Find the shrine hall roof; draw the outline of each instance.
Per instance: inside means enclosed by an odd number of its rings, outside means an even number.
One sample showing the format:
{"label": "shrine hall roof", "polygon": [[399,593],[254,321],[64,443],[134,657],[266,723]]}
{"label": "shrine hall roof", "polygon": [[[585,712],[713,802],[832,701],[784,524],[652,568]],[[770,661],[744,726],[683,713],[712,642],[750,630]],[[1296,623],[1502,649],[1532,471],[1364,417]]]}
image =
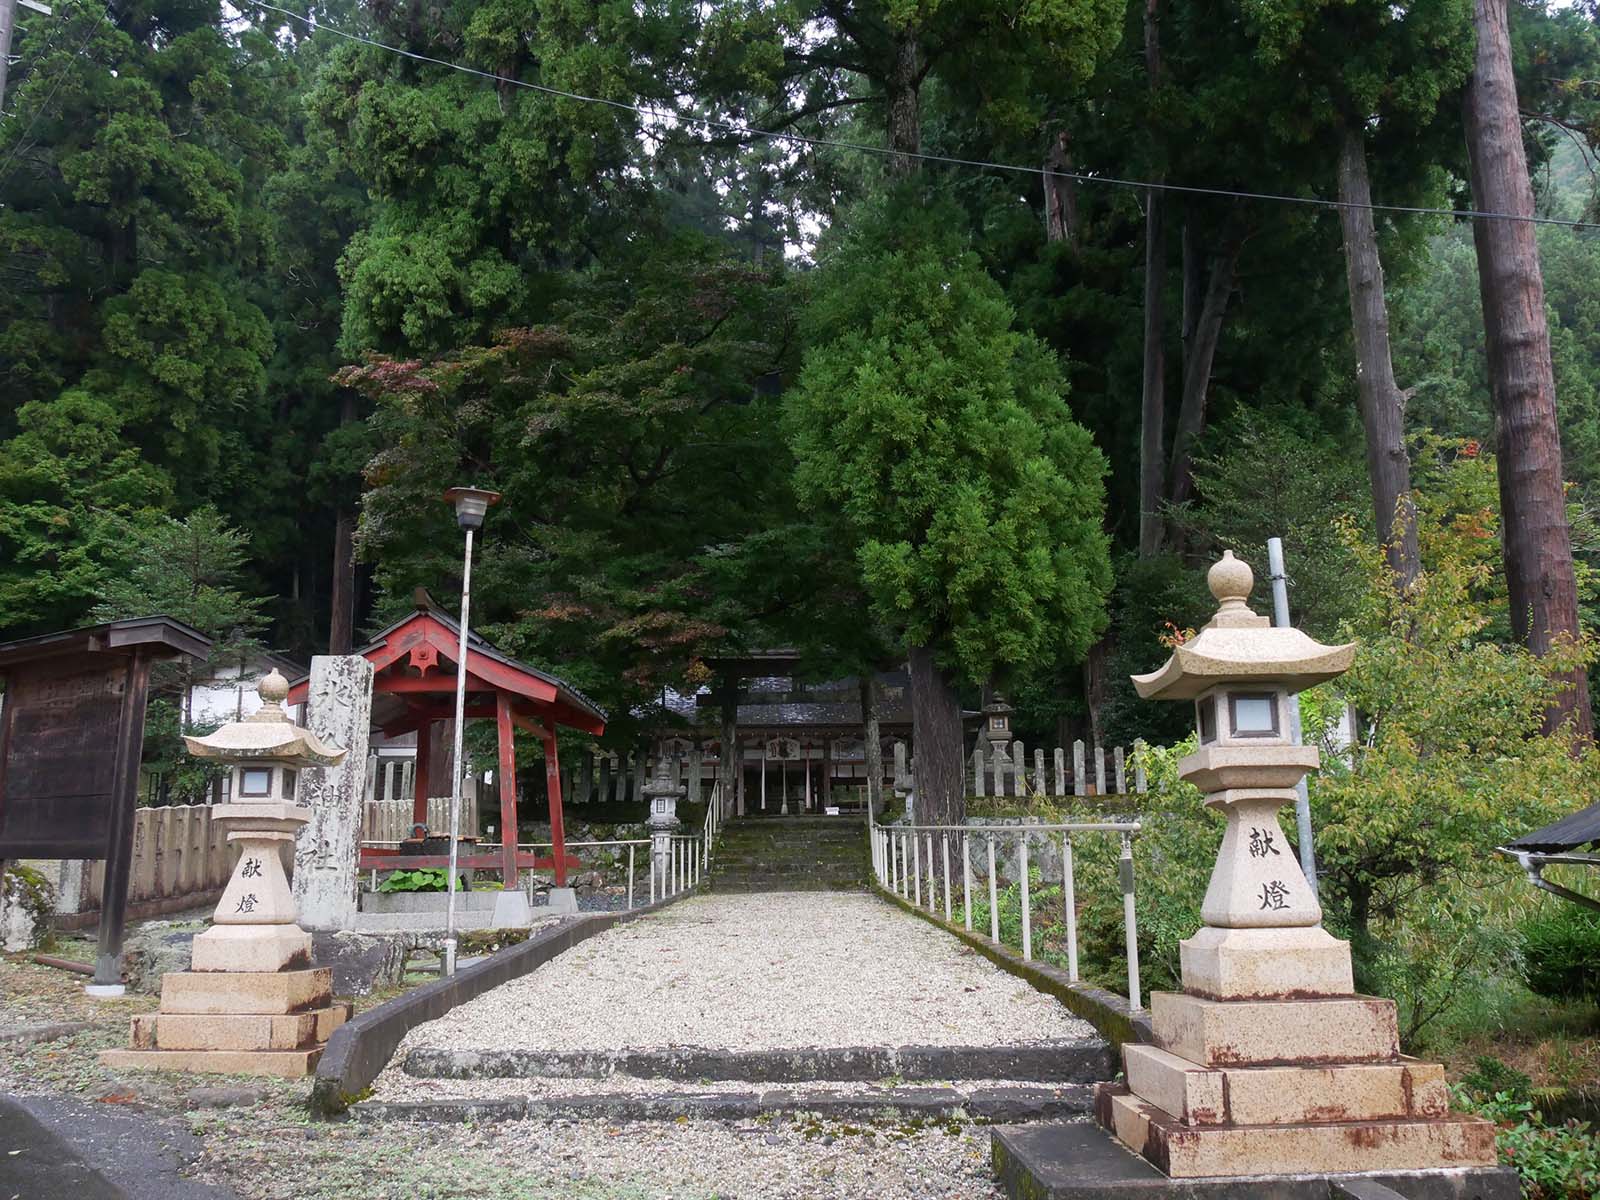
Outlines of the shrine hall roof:
{"label": "shrine hall roof", "polygon": [[[745,679],[736,711],[736,723],[740,729],[859,729],[863,723],[857,677],[799,686],[788,676],[762,676]],[[909,679],[905,671],[881,673],[876,677],[879,689],[879,720],[881,725],[910,727],[912,720]],[[720,724],[720,706],[711,687],[703,687],[695,694],[686,694],[667,689],[663,698],[666,709],[692,727],[713,728]]]}
{"label": "shrine hall roof", "polygon": [[[605,711],[582,692],[559,677],[509,656],[469,628],[467,637],[468,655],[479,655],[523,675],[544,683],[555,691],[557,706],[592,718],[603,725],[607,718]],[[451,640],[449,654],[453,658],[460,636],[460,626],[450,615],[438,607],[424,589],[417,589],[417,606],[412,612],[381,630],[365,645],[352,652],[369,658],[375,651],[382,650],[391,637],[421,617],[427,617],[447,631]],[[308,676],[295,680],[291,701],[298,702]]]}

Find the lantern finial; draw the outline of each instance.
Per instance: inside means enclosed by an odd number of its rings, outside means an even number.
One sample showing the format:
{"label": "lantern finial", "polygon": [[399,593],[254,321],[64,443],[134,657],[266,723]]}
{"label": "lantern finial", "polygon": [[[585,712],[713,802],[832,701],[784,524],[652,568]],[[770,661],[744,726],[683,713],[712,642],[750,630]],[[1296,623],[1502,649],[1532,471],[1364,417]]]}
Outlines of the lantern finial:
{"label": "lantern finial", "polygon": [[1253,571],[1246,562],[1235,557],[1231,550],[1225,550],[1221,559],[1211,566],[1207,575],[1208,587],[1220,606],[1218,612],[1219,616],[1251,613],[1247,603],[1254,581]]}

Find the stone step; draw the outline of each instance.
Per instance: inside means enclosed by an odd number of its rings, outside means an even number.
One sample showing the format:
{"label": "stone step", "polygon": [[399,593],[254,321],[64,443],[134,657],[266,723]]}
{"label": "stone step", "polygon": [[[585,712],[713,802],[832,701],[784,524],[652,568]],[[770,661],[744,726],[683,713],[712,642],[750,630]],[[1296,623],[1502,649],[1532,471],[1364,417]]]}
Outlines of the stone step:
{"label": "stone step", "polygon": [[709,891],[725,894],[750,894],[796,892],[864,892],[869,889],[865,881],[848,881],[834,882],[800,879],[763,879],[759,880],[708,882],[707,887]]}
{"label": "stone step", "polygon": [[712,863],[712,873],[730,874],[745,871],[759,872],[802,873],[824,868],[829,869],[841,868],[866,870],[868,864],[855,856],[841,856],[833,859],[809,856],[803,859],[725,858],[720,857]]}
{"label": "stone step", "polygon": [[768,1089],[759,1091],[685,1092],[661,1094],[609,1093],[481,1099],[471,1098],[400,1102],[364,1101],[353,1106],[350,1113],[356,1120],[458,1122],[570,1119],[614,1122],[695,1119],[748,1120],[775,1113],[806,1113],[834,1119],[903,1121],[908,1118],[1034,1121],[1081,1117],[1090,1110],[1090,1088],[1082,1084],[1040,1086],[908,1087],[859,1092]]}
{"label": "stone step", "polygon": [[1023,1045],[846,1047],[741,1050],[689,1047],[635,1050],[548,1050],[415,1048],[407,1055],[402,1069],[412,1077],[438,1079],[536,1078],[607,1078],[612,1076],[693,1081],[715,1080],[769,1083],[866,1082],[894,1077],[909,1080],[1022,1080],[1061,1083],[1088,1083],[1109,1078],[1116,1072],[1109,1045],[1097,1037]]}

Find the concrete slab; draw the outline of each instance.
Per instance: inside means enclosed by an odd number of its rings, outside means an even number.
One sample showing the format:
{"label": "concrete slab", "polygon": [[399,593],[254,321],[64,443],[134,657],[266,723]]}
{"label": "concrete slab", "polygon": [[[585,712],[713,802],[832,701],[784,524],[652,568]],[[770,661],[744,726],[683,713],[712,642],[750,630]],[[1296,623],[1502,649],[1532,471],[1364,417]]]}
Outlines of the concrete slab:
{"label": "concrete slab", "polygon": [[1519,1200],[1519,1185],[1515,1171],[1501,1167],[1327,1174],[1254,1175],[1231,1178],[1171,1179],[1092,1124],[1083,1122],[998,1126],[992,1134],[992,1162],[1007,1194],[1015,1200],[1320,1200],[1333,1198],[1335,1188],[1369,1184],[1387,1187],[1409,1200]]}
{"label": "concrete slab", "polygon": [[318,1010],[293,1014],[145,1014],[132,1019],[132,1045],[134,1049],[184,1050],[289,1050],[306,1049],[325,1043],[334,1031],[348,1019],[351,1007],[343,1002]]}

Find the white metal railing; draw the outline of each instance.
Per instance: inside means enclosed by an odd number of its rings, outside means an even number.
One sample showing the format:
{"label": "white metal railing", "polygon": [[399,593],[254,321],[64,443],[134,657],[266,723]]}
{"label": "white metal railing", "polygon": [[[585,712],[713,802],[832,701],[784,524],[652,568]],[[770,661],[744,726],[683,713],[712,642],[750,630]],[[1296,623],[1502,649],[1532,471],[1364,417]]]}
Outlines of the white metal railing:
{"label": "white metal railing", "polygon": [[668,852],[659,864],[652,862],[650,900],[653,904],[658,897],[658,873],[660,877],[659,896],[666,898],[693,887],[701,881],[703,870],[704,838],[699,835],[673,835],[668,840]]}
{"label": "white metal railing", "polygon": [[873,868],[880,886],[920,907],[952,920],[951,841],[959,839],[962,907],[966,929],[973,930],[972,839],[982,838],[986,857],[990,939],[1000,942],[996,842],[1010,838],[1018,844],[1022,955],[1025,962],[1033,959],[1031,882],[1028,862],[1030,837],[1060,835],[1063,866],[1063,902],[1068,975],[1071,982],[1079,981],[1079,957],[1073,840],[1078,835],[1114,834],[1120,836],[1119,879],[1123,899],[1129,1011],[1142,1009],[1131,840],[1142,830],[1138,821],[1005,825],[963,825],[869,826]]}
{"label": "white metal railing", "polygon": [[707,806],[707,813],[703,824],[701,837],[702,845],[702,859],[700,865],[702,871],[709,870],[716,840],[721,830],[725,817],[722,811],[720,780],[713,784]]}

